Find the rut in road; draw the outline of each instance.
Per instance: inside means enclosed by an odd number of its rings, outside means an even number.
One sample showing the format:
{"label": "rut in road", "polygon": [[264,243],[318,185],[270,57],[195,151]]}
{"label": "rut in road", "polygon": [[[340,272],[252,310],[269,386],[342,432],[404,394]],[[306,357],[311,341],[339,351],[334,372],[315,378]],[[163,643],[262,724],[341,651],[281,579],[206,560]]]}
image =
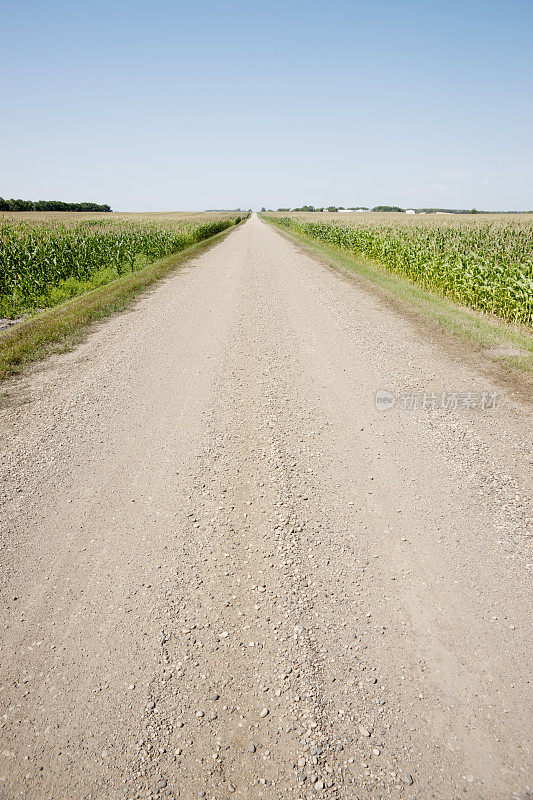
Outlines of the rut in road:
{"label": "rut in road", "polygon": [[4,646],[11,658],[2,665],[2,797],[52,798],[319,798],[525,798],[531,783],[529,744],[527,590],[528,547],[525,469],[528,446],[526,410],[503,394],[496,409],[381,413],[373,406],[375,389],[495,390],[486,380],[444,354],[383,303],[317,263],[255,218],[141,300],[132,312],[103,323],[76,352],[59,357],[28,383],[14,382],[11,391],[27,401],[4,410],[6,612]]}

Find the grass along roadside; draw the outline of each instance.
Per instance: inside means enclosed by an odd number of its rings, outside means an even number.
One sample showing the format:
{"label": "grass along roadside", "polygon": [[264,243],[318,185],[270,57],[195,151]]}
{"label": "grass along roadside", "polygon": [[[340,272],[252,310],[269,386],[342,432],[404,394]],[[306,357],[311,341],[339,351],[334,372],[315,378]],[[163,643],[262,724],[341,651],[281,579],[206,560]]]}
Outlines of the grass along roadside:
{"label": "grass along roadside", "polygon": [[12,319],[28,313],[34,313],[104,284],[190,246],[230,227],[240,220],[240,216],[223,216],[215,212],[208,222],[186,219],[176,222],[162,220],[156,223],[136,222],[121,220],[88,220],[78,223],[37,221],[33,222],[0,221],[0,317]]}
{"label": "grass along roadside", "polygon": [[355,255],[378,263],[382,269],[409,280],[425,291],[445,297],[453,303],[503,320],[514,325],[533,326],[533,218],[521,216],[517,219],[502,221],[503,214],[491,220],[473,223],[460,214],[455,222],[444,221],[433,215],[412,215],[418,219],[410,223],[408,216],[403,219],[366,219],[351,221],[344,218],[334,221],[304,218],[303,214],[293,214],[283,217],[270,217],[276,224],[321,243],[338,248],[349,255]]}
{"label": "grass along roadside", "polygon": [[0,332],[0,380],[20,371],[28,363],[69,347],[79,340],[88,324],[124,308],[135,296],[158,280],[165,277],[227,236],[235,225],[211,237],[157,261],[137,271],[131,272],[113,281],[54,306]]}
{"label": "grass along roadside", "polygon": [[525,380],[530,391],[533,377],[533,337],[525,327],[511,324],[494,317],[455,304],[446,298],[421,288],[408,279],[387,271],[377,263],[355,254],[351,254],[335,246],[322,243],[300,233],[296,234],[285,227],[277,224],[271,218],[262,215],[262,219],[275,227],[282,235],[301,246],[309,253],[348,276],[357,279],[365,288],[377,291],[380,296],[402,313],[414,318],[419,322],[430,326],[434,331],[448,334],[448,342],[463,345],[468,343],[478,358],[480,354],[496,368],[496,377],[502,377],[505,371]]}

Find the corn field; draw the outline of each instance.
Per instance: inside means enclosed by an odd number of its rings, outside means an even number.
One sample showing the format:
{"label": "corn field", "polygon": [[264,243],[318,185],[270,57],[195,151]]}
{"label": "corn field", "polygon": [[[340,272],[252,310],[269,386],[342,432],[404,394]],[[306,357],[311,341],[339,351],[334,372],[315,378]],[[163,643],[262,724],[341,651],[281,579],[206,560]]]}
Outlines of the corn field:
{"label": "corn field", "polygon": [[460,304],[498,316],[511,322],[529,325],[533,322],[533,217],[512,221],[492,218],[485,221],[481,218],[471,222],[444,219],[436,217],[399,219],[398,214],[390,222],[383,219],[384,215],[364,215],[365,220],[341,220],[311,221],[309,217],[316,219],[316,214],[270,217],[273,222],[303,235],[377,261],[389,271],[409,279],[423,288],[441,294]]}
{"label": "corn field", "polygon": [[0,220],[0,316],[12,316],[38,307],[48,292],[70,278],[83,283],[102,268],[108,269],[112,279],[208,238],[241,220],[240,216],[215,215],[202,222],[182,220],[177,224],[173,221],[139,222],[118,219],[108,222],[93,218],[76,224],[25,222]]}

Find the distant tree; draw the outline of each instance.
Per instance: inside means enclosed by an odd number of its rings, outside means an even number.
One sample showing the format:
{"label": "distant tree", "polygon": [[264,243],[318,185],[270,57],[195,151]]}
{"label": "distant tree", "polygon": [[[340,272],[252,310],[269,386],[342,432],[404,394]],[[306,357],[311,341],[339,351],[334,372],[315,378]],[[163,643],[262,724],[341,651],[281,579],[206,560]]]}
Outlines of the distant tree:
{"label": "distant tree", "polygon": [[69,203],[61,201],[44,200],[36,201],[28,201],[20,199],[13,199],[5,200],[0,197],[0,210],[17,211],[67,211],[80,212],[84,211],[93,212],[111,212],[111,207],[107,204],[101,205],[89,202],[79,203]]}
{"label": "distant tree", "polygon": [[334,206],[329,206],[327,209],[328,212],[337,212],[338,210],[338,208]]}
{"label": "distant tree", "polygon": [[264,207],[262,207],[261,210],[261,212],[266,212],[266,208]]}
{"label": "distant tree", "polygon": [[397,206],[377,206],[372,209],[372,211],[391,212],[402,212],[405,210]]}
{"label": "distant tree", "polygon": [[288,208],[278,208],[277,211],[280,212],[288,212],[291,210]]}
{"label": "distant tree", "polygon": [[29,201],[25,201],[21,199],[13,199],[13,198],[9,200],[10,210],[17,211],[30,211],[34,210],[34,206],[33,202]]}

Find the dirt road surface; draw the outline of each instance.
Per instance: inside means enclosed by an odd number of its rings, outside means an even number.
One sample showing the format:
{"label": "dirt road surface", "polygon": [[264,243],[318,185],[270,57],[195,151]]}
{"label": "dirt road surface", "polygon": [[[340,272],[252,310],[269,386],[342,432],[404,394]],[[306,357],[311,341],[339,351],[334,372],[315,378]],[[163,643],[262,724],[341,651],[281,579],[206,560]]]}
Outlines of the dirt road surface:
{"label": "dirt road surface", "polygon": [[[83,344],[7,385],[1,412],[2,660],[0,675],[0,797],[4,800],[111,800],[115,798],[359,799],[526,800],[533,785],[531,743],[531,540],[528,536],[528,472],[531,460],[528,410],[360,286],[316,261],[256,217],[145,295],[130,310],[95,327]],[[409,409],[409,394],[389,411],[376,410],[375,391],[427,393],[425,408]],[[482,408],[481,392],[498,393],[496,408]],[[450,408],[439,407],[443,391]]]}

